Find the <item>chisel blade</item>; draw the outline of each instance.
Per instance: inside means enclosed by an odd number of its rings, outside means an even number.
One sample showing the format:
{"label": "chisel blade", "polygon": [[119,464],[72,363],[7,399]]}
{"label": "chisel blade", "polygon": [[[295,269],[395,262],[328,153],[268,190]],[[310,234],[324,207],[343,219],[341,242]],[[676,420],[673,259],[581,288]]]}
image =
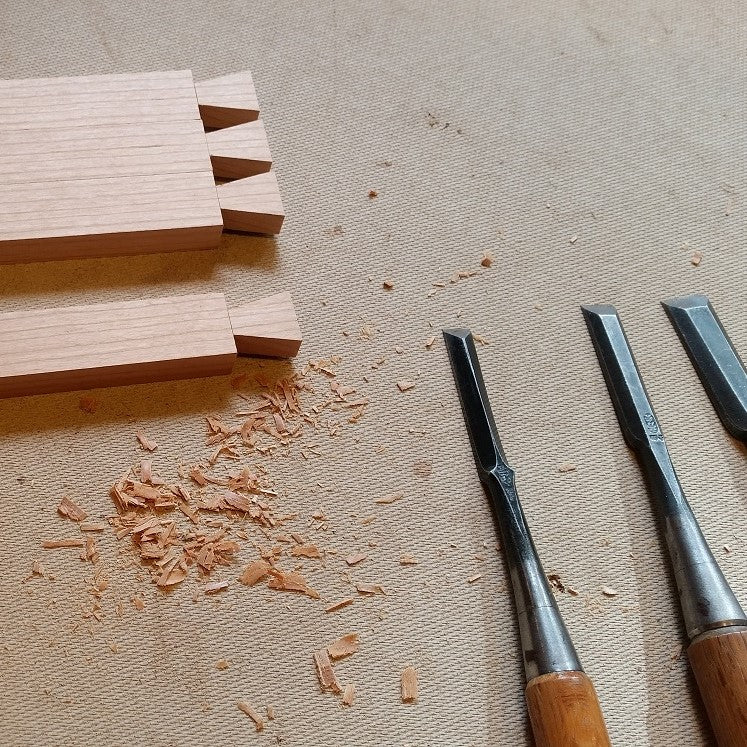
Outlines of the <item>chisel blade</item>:
{"label": "chisel blade", "polygon": [[707,297],[703,295],[692,295],[684,297],[669,299],[662,304],[688,355],[724,427],[736,438],[747,442],[747,370]]}

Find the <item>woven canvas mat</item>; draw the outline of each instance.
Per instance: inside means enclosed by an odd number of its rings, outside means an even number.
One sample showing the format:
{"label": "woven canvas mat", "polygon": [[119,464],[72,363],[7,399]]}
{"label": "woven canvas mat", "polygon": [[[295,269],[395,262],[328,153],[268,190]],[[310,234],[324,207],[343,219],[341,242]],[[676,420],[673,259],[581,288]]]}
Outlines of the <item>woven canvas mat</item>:
{"label": "woven canvas mat", "polygon": [[[279,493],[278,510],[300,514],[294,526],[337,555],[303,565],[323,601],[235,584],[218,599],[204,597],[194,576],[168,596],[158,592],[109,531],[99,540],[102,567],[109,577],[101,623],[82,618],[92,568],[71,551],[42,551],[40,541],[72,532],[54,510],[62,494],[72,496],[97,519],[113,514],[108,487],[142,455],[133,436],[138,428],[159,442],[153,465],[169,480],[181,464],[206,458],[204,414],[233,415],[243,403],[226,378],[94,391],[96,412],[81,412],[78,393],[0,402],[0,625],[0,743],[11,745],[520,745],[528,740],[515,621],[489,512],[477,479],[439,331],[443,326],[469,326],[490,342],[479,350],[494,410],[544,565],[580,593],[557,597],[584,664],[596,684],[615,745],[711,745],[684,654],[680,613],[638,468],[622,441],[578,307],[583,301],[618,305],[688,496],[734,590],[747,602],[746,454],[723,431],[658,303],[671,295],[706,291],[743,355],[747,352],[745,257],[744,7],[718,2],[634,2],[614,11],[583,1],[436,4],[421,2],[222,3],[78,2],[5,3],[0,12],[0,77],[21,77],[192,68],[198,80],[249,67],[254,74],[288,216],[280,238],[226,237],[220,251],[0,268],[1,310],[219,290],[233,303],[282,290],[293,291],[306,337],[299,360],[340,355],[338,378],[371,400],[364,417],[335,436],[313,433],[319,457],[242,455],[242,464],[265,463]],[[310,654],[346,632],[359,632],[361,651],[336,666],[341,681],[355,683],[359,697],[350,710],[319,690]],[[345,581],[343,556],[360,549],[370,557],[349,572],[354,580],[383,584],[389,595],[363,599]],[[420,703],[400,704],[399,673],[409,664],[419,671]],[[277,715],[260,735],[235,705],[239,698]],[[288,375],[288,364],[239,362],[235,373]],[[354,605],[326,615],[325,604],[353,593]],[[307,528],[316,510],[328,518],[327,532]],[[53,578],[25,580],[36,559]],[[256,557],[254,533],[241,552],[241,565]],[[397,490],[405,497],[390,506],[373,501]],[[494,252],[492,268],[479,266],[483,251]],[[416,555],[418,565],[399,566],[402,553]],[[403,378],[417,384],[404,394],[394,384]],[[138,593],[147,605],[138,613],[129,600]],[[614,599],[601,596],[603,584],[619,591]],[[456,270],[477,274],[449,282]],[[234,580],[240,564],[220,574]]]}

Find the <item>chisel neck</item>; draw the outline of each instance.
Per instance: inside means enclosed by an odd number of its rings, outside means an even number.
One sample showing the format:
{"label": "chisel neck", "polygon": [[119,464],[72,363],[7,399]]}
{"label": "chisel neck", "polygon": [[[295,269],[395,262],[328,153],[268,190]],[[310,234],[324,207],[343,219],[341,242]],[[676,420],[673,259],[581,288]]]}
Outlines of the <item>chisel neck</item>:
{"label": "chisel neck", "polygon": [[527,682],[542,674],[565,671],[582,671],[582,667],[551,591],[526,522],[516,490],[514,471],[506,465],[500,464],[488,472],[481,472],[481,479],[488,493],[493,511],[501,533],[503,553],[510,575],[514,596]]}

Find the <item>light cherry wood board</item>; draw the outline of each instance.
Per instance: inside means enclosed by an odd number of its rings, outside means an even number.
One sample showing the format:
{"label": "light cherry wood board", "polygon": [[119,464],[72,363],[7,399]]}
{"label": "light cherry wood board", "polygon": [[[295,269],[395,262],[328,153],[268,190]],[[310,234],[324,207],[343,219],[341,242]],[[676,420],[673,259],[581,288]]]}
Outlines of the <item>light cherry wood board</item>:
{"label": "light cherry wood board", "polygon": [[280,231],[284,218],[284,212],[276,177],[272,171],[252,177],[225,183],[218,186],[218,198],[225,228],[237,231],[274,234]]}
{"label": "light cherry wood board", "polygon": [[231,372],[237,351],[232,321],[238,324],[240,346],[242,354],[287,357],[295,355],[300,344],[300,332],[289,294],[279,294],[239,308],[230,314],[223,294],[213,293],[12,312],[0,315],[0,398],[197,377],[225,375]]}
{"label": "light cherry wood board", "polygon": [[237,354],[225,299],[222,294],[208,294],[14,312],[0,315],[0,396],[6,397],[203,376],[223,375],[230,372]]}
{"label": "light cherry wood board", "polygon": [[[230,133],[210,132],[217,169],[215,173],[200,111],[201,102],[190,71],[0,81],[0,263],[214,248],[218,245],[224,224],[214,178],[248,177],[269,169],[271,160],[263,125],[258,122]],[[256,94],[249,73],[238,73],[200,84],[208,99],[207,112],[214,105],[233,114],[224,121],[246,122],[257,118]],[[274,194],[269,215],[262,213],[268,203],[266,190],[278,184],[265,181],[231,199],[231,216],[243,231],[266,233],[280,229],[282,209],[279,193]]]}
{"label": "light cherry wood board", "polygon": [[298,353],[302,340],[301,331],[290,293],[284,292],[231,308],[230,313],[231,323],[238,352],[244,355],[254,355],[280,357],[294,357]]}

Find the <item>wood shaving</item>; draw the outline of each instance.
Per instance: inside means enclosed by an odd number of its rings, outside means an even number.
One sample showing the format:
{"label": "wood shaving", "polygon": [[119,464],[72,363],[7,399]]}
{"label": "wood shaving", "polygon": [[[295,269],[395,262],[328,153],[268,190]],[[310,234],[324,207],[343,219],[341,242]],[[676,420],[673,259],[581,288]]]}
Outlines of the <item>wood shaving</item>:
{"label": "wood shaving", "polygon": [[380,584],[362,583],[356,584],[356,589],[360,594],[365,595],[386,594],[385,590]]}
{"label": "wood shaving", "polygon": [[264,722],[262,718],[249,704],[244,701],[237,701],[237,708],[252,719],[258,732],[264,730]]}
{"label": "wood shaving", "polygon": [[370,190],[368,194],[369,199],[373,199],[377,197],[378,195],[378,191],[374,190]]}
{"label": "wood shaving", "polygon": [[388,290],[392,290],[394,288],[394,284],[391,280],[387,279],[385,279],[382,284],[384,289]]}
{"label": "wood shaving", "polygon": [[490,341],[482,335],[474,332],[472,334],[473,339],[477,342],[483,345],[489,345]]}
{"label": "wood shaving", "polygon": [[345,686],[342,697],[342,704],[346,706],[352,706],[355,700],[355,686],[350,683]]}
{"label": "wood shaving", "polygon": [[270,572],[270,565],[263,560],[256,560],[247,566],[239,577],[239,582],[247,586],[252,586],[268,576]]}
{"label": "wood shaving", "polygon": [[401,672],[401,699],[403,703],[417,703],[418,699],[418,682],[417,673],[414,667],[408,666]]}
{"label": "wood shaving", "polygon": [[574,234],[570,237],[569,242],[571,245],[575,244],[578,239],[578,236]]}
{"label": "wood shaving", "polygon": [[377,515],[370,515],[359,519],[357,523],[362,526],[368,525],[372,523],[377,519]]}
{"label": "wood shaving", "polygon": [[359,564],[367,558],[367,554],[358,552],[346,557],[345,560],[348,566],[353,566]]}
{"label": "wood shaving", "polygon": [[417,560],[414,555],[408,554],[403,554],[399,560],[400,565],[413,565],[417,564]]}
{"label": "wood shaving", "polygon": [[227,590],[231,583],[227,580],[223,580],[221,581],[210,582],[205,585],[204,590],[205,594],[215,594]]}
{"label": "wood shaving", "polygon": [[568,473],[576,471],[577,468],[576,465],[570,462],[563,462],[558,467],[558,471],[561,473]]}
{"label": "wood shaving", "polygon": [[228,669],[230,665],[229,661],[225,659],[220,659],[215,663],[215,668],[222,671]]}
{"label": "wood shaving", "polygon": [[359,648],[359,639],[357,633],[351,633],[343,636],[339,639],[331,644],[327,648],[327,652],[330,658],[334,661],[351,655],[357,652]]}
{"label": "wood shaving", "polygon": [[398,492],[397,493],[393,493],[383,497],[375,499],[373,503],[380,504],[390,504],[402,499],[404,497],[402,493]]}
{"label": "wood shaving", "polygon": [[268,720],[274,720],[275,716],[274,709],[272,706],[267,706],[266,711]]}
{"label": "wood shaving", "polygon": [[404,392],[414,388],[415,387],[415,383],[411,381],[407,380],[400,380],[395,383],[400,392]]}
{"label": "wood shaving", "polygon": [[136,596],[132,598],[133,607],[139,611],[143,611],[145,608],[145,604],[143,598]]}
{"label": "wood shaving", "polygon": [[482,266],[487,268],[491,266],[494,260],[494,255],[489,249],[483,252],[480,262],[481,266]]}
{"label": "wood shaving", "polygon": [[326,649],[321,649],[314,652],[313,657],[320,686],[323,691],[328,691],[340,693],[341,689],[336,679],[334,671],[328,654]]}
{"label": "wood shaving", "polygon": [[482,578],[482,574],[475,574],[467,579],[467,582],[471,584],[476,582],[477,581]]}
{"label": "wood shaving", "polygon": [[618,591],[612,587],[606,586],[602,586],[601,591],[604,596],[609,597],[614,597],[618,595]]}
{"label": "wood shaving", "polygon": [[304,544],[302,545],[297,545],[291,549],[291,555],[298,557],[304,557],[318,559],[322,558],[322,553],[316,545],[310,544]]}
{"label": "wood shaving", "polygon": [[697,250],[693,252],[690,260],[692,265],[697,267],[701,264],[703,257],[702,251]]}
{"label": "wood shaving", "polygon": [[318,592],[309,586],[301,574],[296,572],[287,573],[275,568],[270,568],[269,572],[271,577],[268,583],[268,588],[284,591],[302,593],[315,599],[320,599]]}
{"label": "wood shaving", "polygon": [[431,349],[431,348],[435,342],[436,337],[433,335],[429,337],[428,337],[425,342],[425,348],[427,349]]}
{"label": "wood shaving", "polygon": [[87,513],[70,499],[65,495],[61,500],[57,508],[57,512],[62,516],[66,517],[78,523],[87,517]]}
{"label": "wood shaving", "polygon": [[337,611],[354,603],[352,598],[345,598],[328,606],[325,610],[325,612],[330,613]]}
{"label": "wood shaving", "polygon": [[85,540],[75,538],[73,539],[68,539],[46,540],[42,541],[42,547],[45,549],[74,548],[85,547]]}
{"label": "wood shaving", "polygon": [[141,431],[136,431],[136,437],[138,441],[143,449],[151,452],[156,450],[158,446],[156,442],[150,439]]}
{"label": "wood shaving", "polygon": [[109,525],[104,523],[81,522],[79,526],[80,530],[84,532],[98,532],[103,531],[107,529]]}

